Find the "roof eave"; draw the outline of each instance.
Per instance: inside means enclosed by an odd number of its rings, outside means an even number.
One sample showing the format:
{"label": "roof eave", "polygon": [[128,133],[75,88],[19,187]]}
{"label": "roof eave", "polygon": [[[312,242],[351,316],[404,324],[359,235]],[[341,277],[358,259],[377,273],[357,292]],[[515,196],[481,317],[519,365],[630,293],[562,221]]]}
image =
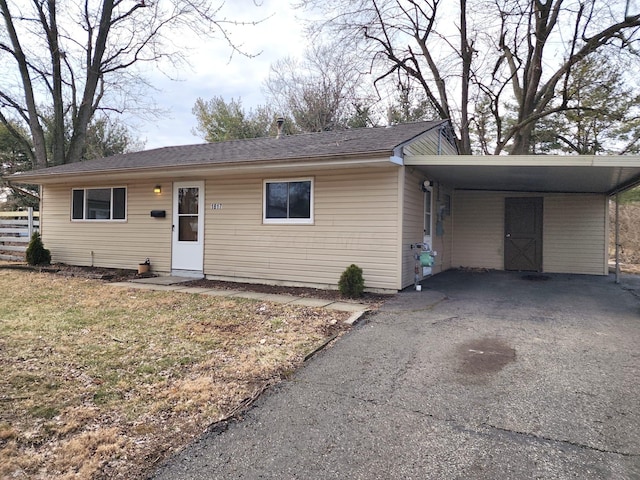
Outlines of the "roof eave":
{"label": "roof eave", "polygon": [[253,171],[280,171],[298,169],[323,168],[333,168],[368,165],[388,165],[393,164],[392,153],[389,149],[375,152],[357,153],[342,155],[324,155],[307,158],[302,157],[290,159],[270,159],[251,161],[244,160],[210,163],[201,162],[197,163],[162,166],[131,167],[95,170],[87,170],[76,172],[50,172],[40,175],[35,171],[13,174],[6,179],[17,184],[37,184],[44,185],[48,184],[65,183],[79,179],[114,177],[124,175],[129,176],[133,179],[143,177],[151,178],[166,177],[173,177],[189,175],[231,174],[249,169]]}

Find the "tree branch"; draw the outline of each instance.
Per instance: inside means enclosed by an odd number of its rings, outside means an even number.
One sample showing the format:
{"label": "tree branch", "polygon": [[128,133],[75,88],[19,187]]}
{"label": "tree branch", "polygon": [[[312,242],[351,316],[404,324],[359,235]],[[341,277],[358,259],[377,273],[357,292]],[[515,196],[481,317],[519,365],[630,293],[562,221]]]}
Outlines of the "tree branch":
{"label": "tree branch", "polygon": [[0,0],[0,12],[1,12],[7,27],[7,32],[9,36],[14,54],[13,55],[17,64],[24,89],[25,100],[27,104],[28,117],[33,141],[34,155],[36,160],[35,164],[38,168],[46,165],[46,152],[44,134],[42,127],[39,122],[37,114],[37,110],[33,86],[29,72],[26,57],[22,49],[6,0]]}

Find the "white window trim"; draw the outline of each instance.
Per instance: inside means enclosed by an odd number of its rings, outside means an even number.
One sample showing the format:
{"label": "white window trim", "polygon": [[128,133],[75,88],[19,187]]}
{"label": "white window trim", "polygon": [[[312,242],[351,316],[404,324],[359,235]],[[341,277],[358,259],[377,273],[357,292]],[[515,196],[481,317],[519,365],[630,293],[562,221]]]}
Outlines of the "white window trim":
{"label": "white window trim", "polygon": [[[313,177],[303,177],[301,178],[291,178],[269,179],[263,180],[262,204],[263,206],[263,224],[290,225],[309,225],[314,224],[314,202],[315,196],[314,192],[315,186]],[[267,202],[267,183],[291,183],[293,182],[310,182],[310,218],[266,218]]]}
{"label": "white window trim", "polygon": [[[430,250],[431,248],[432,250],[434,221],[433,220],[434,211],[433,198],[433,187],[426,187],[424,194],[423,203],[423,242],[428,244]],[[426,209],[427,197],[429,200],[429,235],[426,234]]]}
{"label": "white window trim", "polygon": [[[112,223],[123,223],[127,222],[128,216],[128,188],[124,185],[118,185],[116,186],[103,186],[81,187],[74,187],[71,189],[70,208],[70,218],[72,222],[76,222],[105,223],[105,222]],[[111,206],[110,215],[113,216],[113,189],[123,188],[125,191],[125,202],[124,209],[125,219],[115,219],[111,218],[107,219],[86,219],[88,218],[76,219],[73,218],[73,192],[79,190],[84,190],[83,199],[83,217],[86,216],[86,212],[87,190],[106,189],[111,189],[111,195],[110,204]]]}

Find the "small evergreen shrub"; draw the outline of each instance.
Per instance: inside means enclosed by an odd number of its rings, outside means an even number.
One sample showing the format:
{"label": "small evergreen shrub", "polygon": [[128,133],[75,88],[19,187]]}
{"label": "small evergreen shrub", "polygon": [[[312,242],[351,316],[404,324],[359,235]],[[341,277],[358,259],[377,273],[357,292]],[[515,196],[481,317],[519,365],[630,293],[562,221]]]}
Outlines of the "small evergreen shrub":
{"label": "small evergreen shrub", "polygon": [[51,261],[51,251],[45,248],[41,239],[39,232],[34,232],[25,253],[26,260],[29,265],[48,265]]}
{"label": "small evergreen shrub", "polygon": [[342,274],[338,283],[340,293],[351,298],[357,298],[361,297],[364,290],[364,285],[363,270],[355,264],[351,264]]}

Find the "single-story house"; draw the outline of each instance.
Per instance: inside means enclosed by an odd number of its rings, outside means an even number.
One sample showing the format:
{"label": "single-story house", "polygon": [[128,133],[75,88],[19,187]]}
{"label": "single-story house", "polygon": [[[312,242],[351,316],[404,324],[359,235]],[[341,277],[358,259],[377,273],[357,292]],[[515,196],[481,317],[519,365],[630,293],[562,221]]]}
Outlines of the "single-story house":
{"label": "single-story house", "polygon": [[[605,275],[608,271],[608,197],[640,182],[640,157],[628,156],[503,156],[458,156],[450,123],[444,120],[379,127],[161,148],[15,174],[11,181],[41,185],[41,231],[45,246],[51,250],[53,261],[76,265],[134,269],[149,258],[153,273],[196,276],[229,281],[336,288],[341,273],[352,263],[362,267],[368,290],[394,292],[409,286],[426,275],[458,267]],[[425,246],[435,255],[419,255]]]}

